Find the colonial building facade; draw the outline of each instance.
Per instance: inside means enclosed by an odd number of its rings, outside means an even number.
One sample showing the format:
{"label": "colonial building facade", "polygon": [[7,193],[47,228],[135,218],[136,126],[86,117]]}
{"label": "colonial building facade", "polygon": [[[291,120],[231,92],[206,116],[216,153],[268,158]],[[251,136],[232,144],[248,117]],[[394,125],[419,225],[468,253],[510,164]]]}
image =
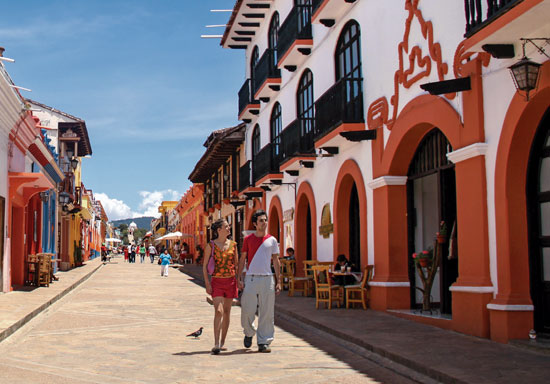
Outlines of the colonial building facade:
{"label": "colonial building facade", "polygon": [[[237,0],[223,37],[222,47],[244,50],[246,78],[239,93],[238,116],[247,125],[240,174],[249,169],[249,186],[265,190],[254,209],[266,206],[270,217],[270,232],[283,244],[293,244],[298,262],[308,259],[331,261],[343,253],[360,270],[374,264],[374,280],[370,283],[372,308],[453,330],[500,341],[528,337],[529,330],[550,334],[550,192],[549,149],[550,65],[546,53],[536,47],[547,44],[550,36],[550,1],[531,0],[443,2],[432,0],[367,1],[315,0]],[[437,232],[444,234],[443,252],[431,296],[440,316],[427,318],[413,313],[422,304],[421,286],[412,254],[432,247]],[[530,88],[517,79],[518,91],[508,69],[527,56],[536,65],[538,84]]]}

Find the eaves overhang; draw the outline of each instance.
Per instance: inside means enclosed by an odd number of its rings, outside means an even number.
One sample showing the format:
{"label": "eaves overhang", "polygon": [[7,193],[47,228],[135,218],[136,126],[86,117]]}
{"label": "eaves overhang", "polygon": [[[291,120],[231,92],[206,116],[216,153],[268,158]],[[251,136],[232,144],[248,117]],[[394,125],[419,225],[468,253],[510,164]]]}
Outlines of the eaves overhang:
{"label": "eaves overhang", "polygon": [[220,44],[223,48],[242,49],[247,49],[269,12],[273,0],[237,0],[235,4],[231,15],[221,40]]}

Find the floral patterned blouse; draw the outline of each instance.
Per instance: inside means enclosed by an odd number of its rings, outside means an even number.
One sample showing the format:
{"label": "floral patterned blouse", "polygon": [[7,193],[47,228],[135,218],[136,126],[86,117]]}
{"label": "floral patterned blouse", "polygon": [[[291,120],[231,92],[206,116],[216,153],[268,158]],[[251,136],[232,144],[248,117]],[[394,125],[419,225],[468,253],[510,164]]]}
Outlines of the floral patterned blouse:
{"label": "floral patterned blouse", "polygon": [[235,253],[237,252],[236,241],[231,241],[226,251],[221,250],[213,241],[212,243],[214,246],[214,250],[215,270],[211,277],[222,278],[227,278],[236,276]]}

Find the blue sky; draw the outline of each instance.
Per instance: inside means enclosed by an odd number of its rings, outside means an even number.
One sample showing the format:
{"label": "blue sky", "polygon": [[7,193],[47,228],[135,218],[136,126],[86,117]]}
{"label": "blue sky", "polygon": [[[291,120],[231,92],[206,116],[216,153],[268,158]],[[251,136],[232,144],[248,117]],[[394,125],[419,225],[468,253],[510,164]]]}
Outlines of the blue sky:
{"label": "blue sky", "polygon": [[28,0],[2,2],[2,22],[0,26],[0,45],[6,48],[4,55],[17,61],[5,65],[16,85],[31,88],[32,92],[21,92],[24,96],[86,120],[93,152],[92,158],[84,160],[83,183],[101,199],[112,219],[153,212],[160,199],[177,199],[190,185],[188,176],[204,151],[203,144],[210,131],[237,124],[237,93],[244,80],[244,56],[242,51],[222,49],[218,39],[201,39],[200,34],[223,34],[223,28],[206,28],[205,25],[226,24],[231,13],[212,13],[209,9],[232,9],[234,0]]}

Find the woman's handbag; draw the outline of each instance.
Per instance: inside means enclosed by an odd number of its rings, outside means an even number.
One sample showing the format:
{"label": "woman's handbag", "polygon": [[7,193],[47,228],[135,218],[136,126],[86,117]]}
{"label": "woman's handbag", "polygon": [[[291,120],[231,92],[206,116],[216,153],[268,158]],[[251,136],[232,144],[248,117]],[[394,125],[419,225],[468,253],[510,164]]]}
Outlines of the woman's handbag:
{"label": "woman's handbag", "polygon": [[208,275],[212,275],[214,272],[215,268],[214,249],[214,244],[215,243],[211,242],[211,253],[207,267],[207,271]]}

